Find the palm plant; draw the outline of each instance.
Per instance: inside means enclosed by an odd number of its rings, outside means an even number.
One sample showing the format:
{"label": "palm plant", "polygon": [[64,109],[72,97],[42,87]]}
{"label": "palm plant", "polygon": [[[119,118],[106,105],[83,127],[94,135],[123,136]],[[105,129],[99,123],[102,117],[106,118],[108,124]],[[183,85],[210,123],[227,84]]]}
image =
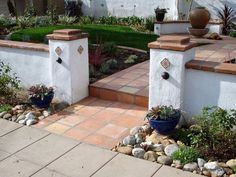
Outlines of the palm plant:
{"label": "palm plant", "polygon": [[232,27],[233,23],[236,19],[236,13],[232,8],[225,4],[224,7],[223,9],[222,7],[222,9],[218,11],[218,16],[223,22],[223,27],[222,34],[227,35],[230,31],[230,30]]}

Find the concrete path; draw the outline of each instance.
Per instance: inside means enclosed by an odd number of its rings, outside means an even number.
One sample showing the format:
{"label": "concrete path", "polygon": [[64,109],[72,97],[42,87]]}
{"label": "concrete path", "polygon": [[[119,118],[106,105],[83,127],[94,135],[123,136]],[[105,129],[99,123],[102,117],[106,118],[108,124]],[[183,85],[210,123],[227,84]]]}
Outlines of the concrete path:
{"label": "concrete path", "polygon": [[195,175],[191,173],[181,171],[169,167],[124,155],[91,145],[83,143],[58,135],[52,134],[46,131],[30,127],[23,126],[1,119],[0,122],[0,177],[30,177],[28,176],[37,177],[87,177],[91,176],[96,177],[170,177],[199,177],[199,175]]}

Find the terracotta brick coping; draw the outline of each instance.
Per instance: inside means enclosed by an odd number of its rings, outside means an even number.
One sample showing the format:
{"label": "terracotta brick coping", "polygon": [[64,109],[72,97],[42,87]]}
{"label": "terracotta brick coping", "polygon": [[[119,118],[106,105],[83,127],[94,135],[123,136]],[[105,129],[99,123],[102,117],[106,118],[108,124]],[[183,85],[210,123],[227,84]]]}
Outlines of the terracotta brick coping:
{"label": "terracotta brick coping", "polygon": [[51,40],[61,40],[68,41],[75,40],[79,39],[88,38],[88,34],[86,33],[82,33],[82,31],[78,29],[63,29],[61,30],[55,30],[54,29],[53,34],[51,34],[47,35],[47,38]]}
{"label": "terracotta brick coping", "polygon": [[[190,21],[186,20],[172,20],[168,21],[156,21],[155,24],[170,24],[185,23],[190,23]],[[218,25],[223,24],[223,22],[219,21],[210,21],[209,24],[215,25],[213,24]]]}
{"label": "terracotta brick coping", "polygon": [[185,36],[171,35],[164,35],[166,36],[162,36],[155,41],[148,44],[148,47],[152,49],[161,49],[168,50],[181,51],[185,51],[197,46],[197,43],[193,42],[190,42],[190,37]]}
{"label": "terracotta brick coping", "polygon": [[236,64],[224,63],[215,62],[209,61],[197,60],[193,60],[187,63],[186,63],[185,67],[188,69],[192,69],[205,71],[212,72],[228,74],[231,74],[236,75]]}
{"label": "terracotta brick coping", "polygon": [[12,41],[4,40],[0,40],[0,47],[14,48],[19,49],[31,50],[36,51],[49,52],[49,46],[45,44],[38,44],[34,43],[22,42]]}

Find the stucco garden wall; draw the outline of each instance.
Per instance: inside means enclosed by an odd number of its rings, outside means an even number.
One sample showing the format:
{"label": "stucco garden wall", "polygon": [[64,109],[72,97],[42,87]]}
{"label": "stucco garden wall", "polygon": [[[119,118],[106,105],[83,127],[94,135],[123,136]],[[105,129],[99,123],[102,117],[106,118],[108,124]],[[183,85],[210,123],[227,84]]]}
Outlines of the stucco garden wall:
{"label": "stucco garden wall", "polygon": [[51,85],[51,76],[50,65],[49,52],[38,51],[23,49],[0,47],[0,60],[7,64],[9,64],[14,72],[15,72],[20,79],[23,87],[28,87],[34,84],[37,84],[42,83],[47,85]]}

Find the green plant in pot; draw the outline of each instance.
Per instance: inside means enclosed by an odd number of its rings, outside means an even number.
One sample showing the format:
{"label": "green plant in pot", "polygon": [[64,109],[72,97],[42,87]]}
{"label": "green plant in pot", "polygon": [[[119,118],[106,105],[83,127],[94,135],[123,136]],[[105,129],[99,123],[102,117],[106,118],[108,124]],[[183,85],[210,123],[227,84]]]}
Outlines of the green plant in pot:
{"label": "green plant in pot", "polygon": [[148,113],[146,116],[146,117],[148,120],[151,127],[157,132],[161,134],[168,134],[175,129],[175,128],[178,123],[181,116],[181,111],[178,109],[174,109],[173,106],[156,106],[158,107],[153,107]]}
{"label": "green plant in pot", "polygon": [[163,21],[165,17],[166,12],[167,14],[167,9],[166,8],[162,8],[156,7],[158,8],[154,9],[156,16],[156,20],[159,21]]}
{"label": "green plant in pot", "polygon": [[49,107],[52,100],[54,96],[54,89],[52,87],[48,87],[44,85],[41,84],[40,86],[39,84],[34,86],[33,86],[29,88],[29,98],[34,105],[40,108],[47,108]]}

